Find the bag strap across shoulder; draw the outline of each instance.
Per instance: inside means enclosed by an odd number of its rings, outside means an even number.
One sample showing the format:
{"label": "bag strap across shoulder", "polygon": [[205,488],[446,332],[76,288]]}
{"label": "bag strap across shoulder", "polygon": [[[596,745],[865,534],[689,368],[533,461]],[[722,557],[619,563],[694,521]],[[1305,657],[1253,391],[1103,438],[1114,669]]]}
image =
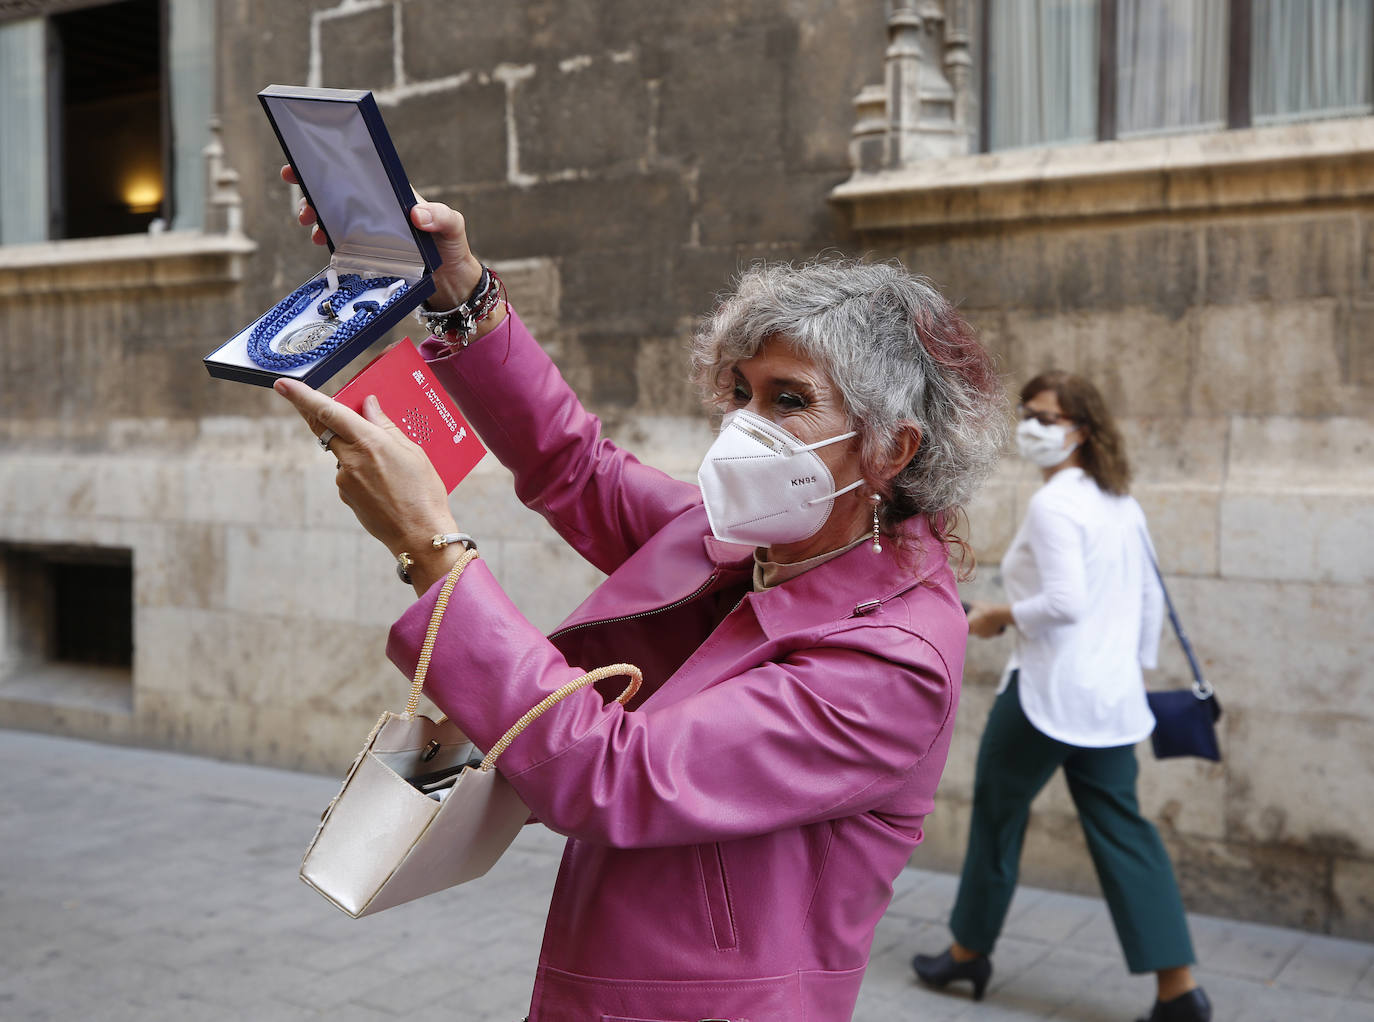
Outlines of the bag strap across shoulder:
{"label": "bag strap across shoulder", "polygon": [[1168,616],[1191,670],[1193,678],[1193,692],[1199,698],[1204,699],[1213,695],[1215,689],[1204,677],[1190,642],[1180,621],[1157,561],[1153,547],[1148,534],[1142,526],[1141,532],[1146,552],[1163,594]]}
{"label": "bag strap across shoulder", "polygon": [[[591,671],[557,689],[521,717],[488,751],[481,764],[481,770],[487,772],[493,769],[498,758],[522,731],[543,713],[565,697],[607,678],[622,674],[630,676],[630,683],[616,699],[623,707],[635,694],[642,684],[642,673],[638,667],[628,664],[613,664]],[[411,691],[404,713],[407,719],[416,715],[440,625],[454,587],[466,566],[478,557],[477,550],[467,550],[460,557],[448,574],[439,592],[417,663]]]}

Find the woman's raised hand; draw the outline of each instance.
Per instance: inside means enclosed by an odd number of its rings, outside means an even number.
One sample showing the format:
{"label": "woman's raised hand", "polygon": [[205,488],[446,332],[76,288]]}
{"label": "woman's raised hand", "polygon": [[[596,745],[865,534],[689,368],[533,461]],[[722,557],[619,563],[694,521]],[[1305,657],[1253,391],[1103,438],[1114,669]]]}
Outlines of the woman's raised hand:
{"label": "woman's raised hand", "polygon": [[[482,265],[473,254],[468,243],[464,218],[461,214],[444,204],[426,202],[417,195],[417,203],[411,210],[411,220],[415,227],[434,236],[442,261],[433,276],[437,292],[426,301],[429,307],[439,311],[456,307],[467,299],[481,279]],[[315,211],[303,198],[297,213],[300,225],[312,227],[312,242],[321,245],[328,243],[325,234],[318,224]],[[298,183],[292,168],[285,164],[281,169],[281,179],[292,184]]]}
{"label": "woman's raised hand", "polygon": [[435,551],[429,542],[433,535],[457,531],[443,483],[421,447],[415,444],[383,413],[375,397],[365,398],[364,416],[297,381],[283,378],[276,381],[273,388],[293,405],[317,436],[330,430],[329,450],[338,460],[337,482],[342,500],[353,510],[362,526],[395,555],[403,551],[413,555],[416,562],[410,573],[420,593],[447,571],[454,559],[448,547]]}

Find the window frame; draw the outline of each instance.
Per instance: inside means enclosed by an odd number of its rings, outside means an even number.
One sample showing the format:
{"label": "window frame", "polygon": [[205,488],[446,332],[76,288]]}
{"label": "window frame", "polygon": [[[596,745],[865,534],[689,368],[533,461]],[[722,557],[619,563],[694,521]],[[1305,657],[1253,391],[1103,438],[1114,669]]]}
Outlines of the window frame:
{"label": "window frame", "polygon": [[[22,5],[0,17],[0,24],[31,19],[41,19],[44,33],[45,123],[46,136],[44,152],[47,187],[46,238],[37,242],[13,242],[0,246],[57,244],[86,240],[87,236],[71,237],[67,234],[68,218],[65,177],[68,154],[63,76],[65,58],[56,19],[121,2],[113,0],[50,0]],[[169,230],[180,210],[177,205],[178,176],[173,101],[173,60],[171,30],[171,0],[155,0],[158,18],[157,58],[160,75],[158,106],[159,129],[157,142],[163,189],[156,215]],[[144,231],[130,231],[101,237],[143,236]]]}
{"label": "window frame", "polygon": [[[1253,128],[1251,84],[1253,28],[1253,0],[1228,0],[1227,78],[1226,85],[1227,106],[1225,130]],[[1117,140],[1117,86],[1119,57],[1116,42],[1119,7],[1118,0],[1097,0],[1099,16],[1098,66],[1098,142]],[[992,4],[1020,0],[978,0],[980,59],[978,69],[979,115],[977,153],[1005,151],[990,149],[989,67],[991,62],[990,16]],[[1187,130],[1167,130],[1159,135],[1188,134]],[[1371,95],[1374,95],[1374,60],[1371,60]],[[1043,146],[1054,146],[1055,142],[1044,142]],[[1373,32],[1369,43],[1374,51]],[[1204,125],[1199,131],[1209,131]]]}

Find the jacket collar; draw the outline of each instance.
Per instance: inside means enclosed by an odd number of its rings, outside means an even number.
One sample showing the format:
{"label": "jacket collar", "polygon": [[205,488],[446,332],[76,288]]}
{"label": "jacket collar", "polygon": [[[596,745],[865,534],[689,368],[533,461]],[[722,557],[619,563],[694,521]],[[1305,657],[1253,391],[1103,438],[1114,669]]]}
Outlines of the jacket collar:
{"label": "jacket collar", "polygon": [[[748,600],[765,632],[771,639],[797,630],[871,612],[890,599],[926,581],[950,575],[942,545],[933,538],[924,517],[918,516],[902,524],[902,548],[887,540],[878,554],[867,543],[762,593],[749,593]],[[673,520],[636,552],[581,604],[554,632],[657,610],[752,577],[754,547],[722,542],[711,534],[703,505],[697,504]]]}
{"label": "jacket collar", "polygon": [[876,611],[882,604],[919,585],[950,574],[943,545],[935,540],[923,515],[904,522],[899,530],[903,541],[900,547],[888,538],[877,553],[867,542],[790,580],[749,598],[761,626],[771,638],[795,630],[799,626],[827,623]]}

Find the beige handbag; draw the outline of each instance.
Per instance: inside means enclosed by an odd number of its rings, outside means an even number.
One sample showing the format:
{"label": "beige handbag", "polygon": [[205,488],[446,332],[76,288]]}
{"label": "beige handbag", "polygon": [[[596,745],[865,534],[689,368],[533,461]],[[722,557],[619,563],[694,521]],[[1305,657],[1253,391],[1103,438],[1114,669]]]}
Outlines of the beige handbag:
{"label": "beige handbag", "polygon": [[416,668],[410,698],[403,714],[383,713],[326,811],[302,862],[300,877],[343,911],[356,919],[484,875],[507,849],[531,815],[511,785],[494,768],[500,755],[528,724],[564,697],[608,677],[626,673],[632,682],[617,699],[623,704],[633,696],[643,679],[637,667],[624,664],[605,666],[559,688],[527,713],[483,756],[451,721],[416,714],[440,622],[457,579],[477,552],[468,550],[452,569],[439,593]]}

